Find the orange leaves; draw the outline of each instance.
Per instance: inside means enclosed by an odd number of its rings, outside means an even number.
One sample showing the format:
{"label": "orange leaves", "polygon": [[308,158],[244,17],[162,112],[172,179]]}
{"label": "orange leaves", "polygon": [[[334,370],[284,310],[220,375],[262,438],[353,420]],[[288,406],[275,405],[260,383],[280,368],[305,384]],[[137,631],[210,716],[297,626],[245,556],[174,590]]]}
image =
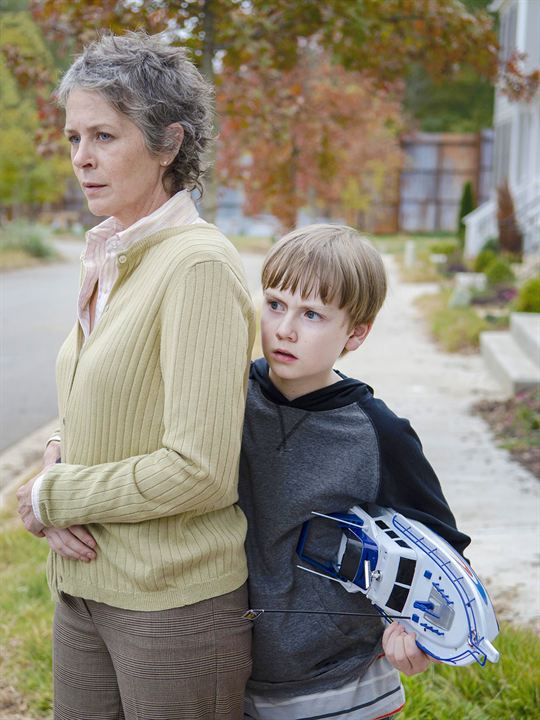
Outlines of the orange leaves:
{"label": "orange leaves", "polygon": [[218,169],[224,183],[243,185],[247,211],[254,213],[266,211],[275,214],[286,228],[293,225],[299,208],[307,205],[320,206],[342,216],[369,205],[380,186],[381,166],[391,171],[399,162],[400,154],[397,141],[397,130],[401,124],[398,100],[384,97],[362,73],[348,72],[338,65],[332,64],[327,55],[311,47],[301,53],[296,67],[286,72],[260,68],[255,64],[239,72],[225,71],[217,108],[222,117]]}
{"label": "orange leaves", "polygon": [[16,79],[19,85],[25,89],[30,87],[37,88],[43,87],[51,84],[52,80],[50,72],[40,64],[35,63],[34,58],[26,55],[21,49],[11,44],[3,44],[1,50],[4,56],[7,66]]}
{"label": "orange leaves", "polygon": [[525,71],[524,62],[526,58],[525,54],[514,51],[503,66],[500,76],[501,87],[501,91],[512,101],[530,102],[540,86],[540,69],[535,69],[528,73]]}

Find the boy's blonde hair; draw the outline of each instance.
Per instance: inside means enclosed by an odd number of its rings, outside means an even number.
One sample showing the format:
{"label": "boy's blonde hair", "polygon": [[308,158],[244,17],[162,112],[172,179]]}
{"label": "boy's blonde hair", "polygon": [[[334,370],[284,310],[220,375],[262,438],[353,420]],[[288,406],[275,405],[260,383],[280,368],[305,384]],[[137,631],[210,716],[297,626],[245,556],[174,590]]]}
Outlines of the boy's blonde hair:
{"label": "boy's blonde hair", "polygon": [[336,302],[340,309],[345,308],[350,318],[350,329],[362,324],[372,324],[384,301],[387,289],[386,275],[382,259],[378,251],[350,227],[325,224],[313,224],[290,232],[274,245],[265,259],[262,271],[262,282],[263,290],[274,288],[294,293],[298,290],[303,299],[317,294],[325,304]]}

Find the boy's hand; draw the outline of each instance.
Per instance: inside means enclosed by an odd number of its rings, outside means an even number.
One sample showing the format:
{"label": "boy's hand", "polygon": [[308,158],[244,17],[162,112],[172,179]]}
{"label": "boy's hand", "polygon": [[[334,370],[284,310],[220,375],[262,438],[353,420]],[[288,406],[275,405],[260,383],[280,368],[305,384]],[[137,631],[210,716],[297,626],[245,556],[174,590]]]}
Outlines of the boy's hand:
{"label": "boy's hand", "polygon": [[385,630],[383,635],[382,642],[384,652],[386,657],[392,666],[401,672],[409,676],[423,672],[430,666],[432,659],[416,646],[416,637],[415,633],[408,633],[403,626],[396,622],[392,622]]}

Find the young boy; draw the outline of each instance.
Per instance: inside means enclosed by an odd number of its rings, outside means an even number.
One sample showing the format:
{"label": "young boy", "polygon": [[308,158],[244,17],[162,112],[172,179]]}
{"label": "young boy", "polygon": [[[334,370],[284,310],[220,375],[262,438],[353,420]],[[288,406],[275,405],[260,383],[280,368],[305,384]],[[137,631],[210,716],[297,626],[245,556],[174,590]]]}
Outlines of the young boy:
{"label": "young boy", "polygon": [[[394,415],[366,384],[335,371],[332,366],[341,354],[359,349],[367,336],[386,295],[386,276],[380,255],[351,228],[316,224],[287,234],[268,254],[261,273],[264,297],[261,319],[263,357],[251,365],[240,472],[240,503],[248,519],[247,549],[251,608],[316,611],[323,614],[264,614],[254,623],[253,669],[246,696],[245,718],[260,720],[292,720],[311,718],[370,720],[389,716],[399,711],[405,701],[398,670],[411,674],[425,670],[431,661],[415,645],[415,637],[395,622],[385,630],[373,606],[361,593],[349,594],[340,585],[297,569],[296,548],[303,522],[313,517],[310,512],[343,512],[363,502],[389,507],[432,528],[462,553],[470,539],[459,532],[435,475],[409,422]],[[323,613],[372,612],[373,618]]]}

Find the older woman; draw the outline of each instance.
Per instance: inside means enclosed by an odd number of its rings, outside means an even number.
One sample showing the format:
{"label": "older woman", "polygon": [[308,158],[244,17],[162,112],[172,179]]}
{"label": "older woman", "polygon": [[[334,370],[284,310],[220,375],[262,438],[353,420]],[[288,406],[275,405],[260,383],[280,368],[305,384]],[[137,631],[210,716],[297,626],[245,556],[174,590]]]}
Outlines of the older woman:
{"label": "older woman", "polygon": [[48,581],[57,603],[54,622],[55,717],[59,720],[131,718],[145,719],[242,718],[243,691],[250,669],[250,629],[241,616],[246,607],[245,519],[237,506],[237,474],[245,396],[245,383],[253,335],[253,310],[238,254],[216,227],[201,220],[189,192],[200,183],[201,155],[211,135],[211,90],[183,52],[141,32],[105,37],[89,46],[62,78],[58,95],[66,110],[65,133],[70,144],[73,168],[93,214],[110,217],[87,233],[76,324],[60,351],[56,368],[61,429],[50,441],[45,456],[46,471],[19,491],[20,513],[29,532],[47,537],[52,549],[48,565]]}

